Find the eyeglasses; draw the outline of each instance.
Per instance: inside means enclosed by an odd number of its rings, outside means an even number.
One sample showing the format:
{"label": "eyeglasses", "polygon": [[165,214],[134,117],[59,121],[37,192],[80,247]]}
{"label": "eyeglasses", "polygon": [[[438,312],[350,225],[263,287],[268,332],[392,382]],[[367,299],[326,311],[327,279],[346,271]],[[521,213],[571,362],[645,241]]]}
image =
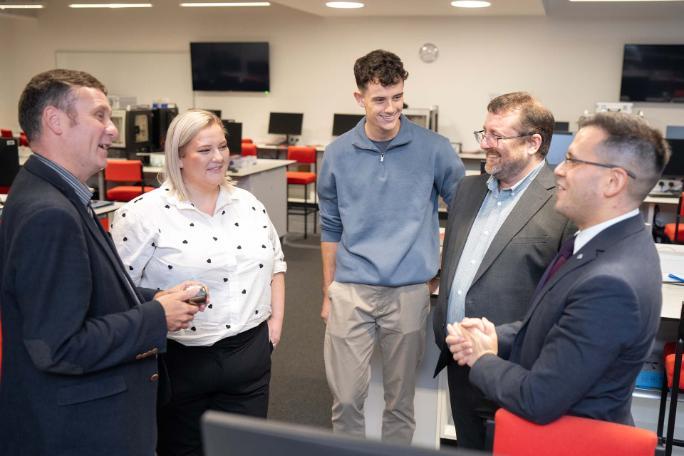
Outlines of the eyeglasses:
{"label": "eyeglasses", "polygon": [[574,165],[580,164],[584,164],[596,166],[610,169],[617,168],[624,170],[628,176],[636,180],[637,178],[635,174],[627,169],[621,166],[615,164],[594,162],[575,158],[568,153],[564,158],[564,162],[568,163],[572,163]]}
{"label": "eyeglasses", "polygon": [[489,144],[492,144],[492,140],[495,146],[498,146],[498,142],[501,140],[515,139],[520,138],[532,136],[537,133],[529,133],[516,136],[502,136],[491,133],[485,133],[485,130],[478,131],[473,132],[475,138],[478,143],[482,143],[483,141]]}

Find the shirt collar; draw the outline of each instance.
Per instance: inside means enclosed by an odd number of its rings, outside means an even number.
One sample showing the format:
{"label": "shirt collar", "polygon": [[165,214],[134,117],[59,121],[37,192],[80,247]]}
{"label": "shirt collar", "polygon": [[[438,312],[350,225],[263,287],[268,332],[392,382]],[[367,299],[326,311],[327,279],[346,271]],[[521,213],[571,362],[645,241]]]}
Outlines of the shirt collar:
{"label": "shirt collar", "polygon": [[506,189],[500,189],[499,180],[492,175],[491,174],[487,181],[487,186],[490,191],[496,194],[503,192],[509,192],[513,195],[517,194],[520,191],[524,190],[527,186],[537,175],[545,164],[545,160],[541,160],[539,164],[534,167],[528,174],[511,187]]}
{"label": "shirt collar", "polygon": [[38,153],[34,152],[33,156],[58,174],[74,191],[77,197],[82,203],[86,207],[90,204],[93,194],[88,186],[79,181],[73,174],[60,165]]}
{"label": "shirt collar", "polygon": [[573,254],[577,252],[592,239],[604,230],[624,220],[635,216],[639,214],[639,210],[638,208],[621,215],[598,224],[577,232],[575,241]]}
{"label": "shirt collar", "polygon": [[[163,197],[167,203],[173,205],[179,209],[183,209],[198,210],[191,201],[179,199],[170,182],[167,180],[161,185],[160,189],[163,193]],[[217,199],[215,211],[232,204],[232,201],[240,199],[238,193],[224,186],[221,186],[219,192],[218,198]]]}

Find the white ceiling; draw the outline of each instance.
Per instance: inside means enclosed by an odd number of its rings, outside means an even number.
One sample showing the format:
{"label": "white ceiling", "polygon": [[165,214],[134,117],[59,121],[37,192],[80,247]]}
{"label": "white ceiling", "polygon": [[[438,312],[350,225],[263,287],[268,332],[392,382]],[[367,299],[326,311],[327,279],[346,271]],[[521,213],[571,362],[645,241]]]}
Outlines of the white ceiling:
{"label": "white ceiling", "polygon": [[[567,0],[489,0],[492,4],[490,8],[467,9],[450,7],[450,0],[356,0],[366,3],[365,8],[346,10],[327,8],[324,0],[270,0],[274,6],[287,8],[311,15],[334,18],[349,17],[382,17],[431,16],[435,17],[494,16],[545,16],[555,18],[602,18],[663,19],[680,20],[684,23],[684,0],[655,1],[651,0],[636,1],[615,1],[598,3],[574,2]],[[1,10],[0,15],[39,16],[41,10]],[[67,1],[41,0],[48,7],[66,8]],[[180,3],[180,0],[145,0],[158,4]],[[235,8],[234,12],[261,10],[266,11],[270,8]],[[0,4],[5,3],[14,3],[19,0],[0,0]],[[106,0],[81,0],[86,3]],[[117,0],[122,2],[139,0]]]}

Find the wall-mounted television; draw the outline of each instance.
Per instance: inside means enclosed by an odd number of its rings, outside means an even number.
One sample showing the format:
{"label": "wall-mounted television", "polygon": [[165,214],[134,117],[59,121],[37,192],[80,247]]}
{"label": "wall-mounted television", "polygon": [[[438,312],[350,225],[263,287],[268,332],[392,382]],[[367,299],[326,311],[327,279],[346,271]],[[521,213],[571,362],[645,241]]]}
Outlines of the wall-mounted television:
{"label": "wall-mounted television", "polygon": [[269,43],[265,42],[192,42],[190,46],[193,91],[231,91],[266,92],[270,90],[269,66]]}
{"label": "wall-mounted television", "polygon": [[633,102],[684,102],[684,45],[664,44],[625,44],[624,49],[620,101]]}

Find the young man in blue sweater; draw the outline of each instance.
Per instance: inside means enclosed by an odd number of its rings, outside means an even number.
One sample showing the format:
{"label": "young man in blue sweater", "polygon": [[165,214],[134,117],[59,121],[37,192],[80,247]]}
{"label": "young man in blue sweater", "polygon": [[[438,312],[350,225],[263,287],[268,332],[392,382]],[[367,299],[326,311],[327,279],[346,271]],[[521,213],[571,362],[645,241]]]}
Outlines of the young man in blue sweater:
{"label": "young man in blue sweater", "polygon": [[321,246],[323,269],[323,302],[321,316],[327,324],[324,351],[327,378],[333,397],[332,419],[334,432],[365,436],[364,405],[370,381],[370,359],[377,339],[382,354],[385,407],[382,426],[382,440],[410,444],[415,429],[414,402],[416,375],[425,347],[426,320],[429,312],[429,283],[436,275],[439,266],[438,195],[450,204],[457,182],[465,175],[462,163],[446,138],[413,123],[402,115],[404,83],[408,75],[399,57],[387,51],[376,50],[357,60],[354,69],[358,91],[353,95],[367,115],[355,127],[328,146],[318,180],[318,189],[321,223]]}

